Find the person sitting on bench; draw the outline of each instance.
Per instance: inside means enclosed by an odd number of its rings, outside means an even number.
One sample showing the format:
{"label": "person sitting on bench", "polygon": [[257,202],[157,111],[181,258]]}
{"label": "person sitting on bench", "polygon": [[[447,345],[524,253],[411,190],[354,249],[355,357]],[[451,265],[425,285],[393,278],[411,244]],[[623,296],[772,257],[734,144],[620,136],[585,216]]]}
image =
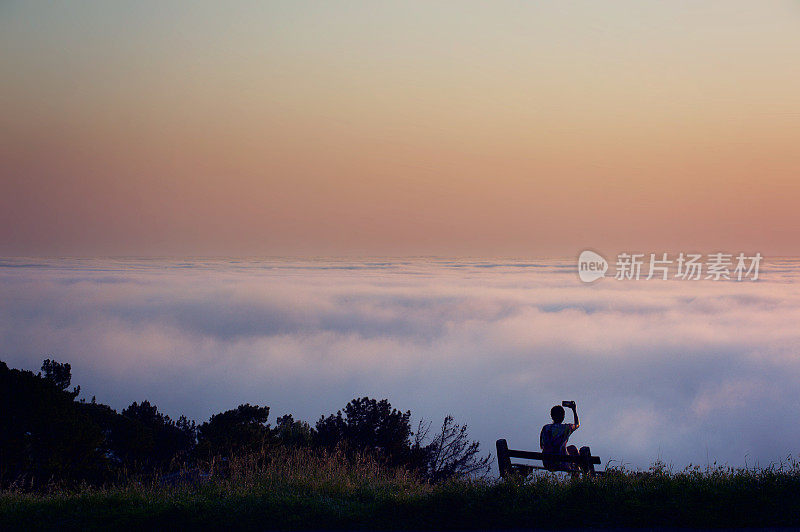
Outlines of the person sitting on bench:
{"label": "person sitting on bench", "polygon": [[[576,410],[576,405],[574,401],[566,402],[565,400],[564,405],[572,409],[574,424],[564,424],[565,412],[564,407],[557,405],[551,408],[550,415],[554,423],[543,425],[540,435],[540,447],[544,453],[578,456],[590,456],[590,447],[583,447],[579,450],[573,445],[567,445],[570,435],[580,427],[578,416]],[[579,471],[578,463],[561,463],[543,459],[543,466],[552,471]]]}

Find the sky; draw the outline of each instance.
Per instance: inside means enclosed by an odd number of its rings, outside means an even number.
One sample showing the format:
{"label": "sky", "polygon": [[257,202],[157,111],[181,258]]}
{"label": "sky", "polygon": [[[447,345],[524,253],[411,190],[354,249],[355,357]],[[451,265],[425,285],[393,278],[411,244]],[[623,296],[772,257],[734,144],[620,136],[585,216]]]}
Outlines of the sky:
{"label": "sky", "polygon": [[793,1],[738,2],[348,2],[24,2],[0,2],[0,254],[7,256],[404,256],[572,256],[582,249],[745,251],[774,256],[800,254],[800,60],[800,4]]}
{"label": "sky", "polygon": [[[551,404],[574,398],[582,414],[580,438],[605,460],[644,468],[660,457],[680,467],[693,463],[765,464],[787,458],[799,436],[799,379],[800,262],[779,257],[800,256],[800,7],[797,1],[725,2],[586,1],[220,2],[31,2],[0,0],[0,361],[35,371],[44,357],[69,362],[84,394],[119,409],[147,398],[173,417],[185,413],[197,421],[249,401],[313,422],[359,396],[387,397],[397,407],[434,422],[452,413],[489,452],[498,436],[513,447],[534,449]],[[579,281],[574,258],[588,248],[614,262],[616,252],[761,254],[767,258],[759,281]]]}
{"label": "sky", "polygon": [[413,427],[421,418],[438,425],[447,413],[468,427],[484,453],[493,452],[495,439],[506,438],[511,448],[537,450],[540,428],[549,421],[549,408],[563,400],[576,400],[581,426],[569,442],[588,446],[606,464],[646,470],[657,458],[679,470],[689,465],[765,466],[798,456],[800,401],[797,392],[800,369],[797,346],[800,342],[800,261],[774,259],[762,265],[758,281],[600,280],[588,285],[579,280],[573,261],[513,261],[424,259],[394,260],[188,260],[6,259],[0,261],[0,359],[12,367],[37,371],[45,357],[72,364],[73,385],[81,385],[81,398],[107,403],[119,411],[135,401],[149,400],[175,419],[182,413],[199,422],[242,403],[270,406],[270,422],[287,413],[312,423],[358,397],[387,398],[398,410],[411,410]]}

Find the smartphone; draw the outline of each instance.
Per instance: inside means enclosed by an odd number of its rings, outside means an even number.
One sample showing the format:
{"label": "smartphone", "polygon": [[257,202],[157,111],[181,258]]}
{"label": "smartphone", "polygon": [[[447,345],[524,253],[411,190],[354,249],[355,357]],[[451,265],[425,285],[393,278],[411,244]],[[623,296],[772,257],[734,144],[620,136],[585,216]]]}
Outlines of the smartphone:
{"label": "smartphone", "polygon": [[562,401],[562,406],[567,408],[571,408],[575,407],[575,401]]}

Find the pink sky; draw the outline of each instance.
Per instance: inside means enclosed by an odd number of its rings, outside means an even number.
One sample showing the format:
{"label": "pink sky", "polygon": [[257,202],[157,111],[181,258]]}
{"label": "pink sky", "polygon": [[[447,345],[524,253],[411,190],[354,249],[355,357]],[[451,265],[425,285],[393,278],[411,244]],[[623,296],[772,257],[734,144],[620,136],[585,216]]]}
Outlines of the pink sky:
{"label": "pink sky", "polygon": [[111,5],[103,2],[58,6],[13,3],[0,5],[0,255],[404,255],[573,255],[584,248],[652,251],[699,250],[791,255],[800,253],[800,67],[800,6],[791,2],[635,2],[502,2],[442,4],[423,2],[326,4],[293,2],[217,5],[213,3]]}

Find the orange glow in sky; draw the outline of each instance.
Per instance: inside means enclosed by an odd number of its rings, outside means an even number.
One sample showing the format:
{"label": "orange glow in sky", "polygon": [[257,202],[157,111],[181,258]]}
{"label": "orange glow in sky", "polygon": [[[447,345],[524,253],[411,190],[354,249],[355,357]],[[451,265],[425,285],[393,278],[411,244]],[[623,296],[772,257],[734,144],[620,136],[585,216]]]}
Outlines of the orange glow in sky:
{"label": "orange glow in sky", "polygon": [[294,1],[280,2],[107,3],[102,1],[59,6],[6,1],[0,8],[0,255],[499,255],[532,256],[572,255],[587,247],[601,249],[745,251],[787,256],[800,252],[800,5],[795,2],[343,2],[321,3]]}

